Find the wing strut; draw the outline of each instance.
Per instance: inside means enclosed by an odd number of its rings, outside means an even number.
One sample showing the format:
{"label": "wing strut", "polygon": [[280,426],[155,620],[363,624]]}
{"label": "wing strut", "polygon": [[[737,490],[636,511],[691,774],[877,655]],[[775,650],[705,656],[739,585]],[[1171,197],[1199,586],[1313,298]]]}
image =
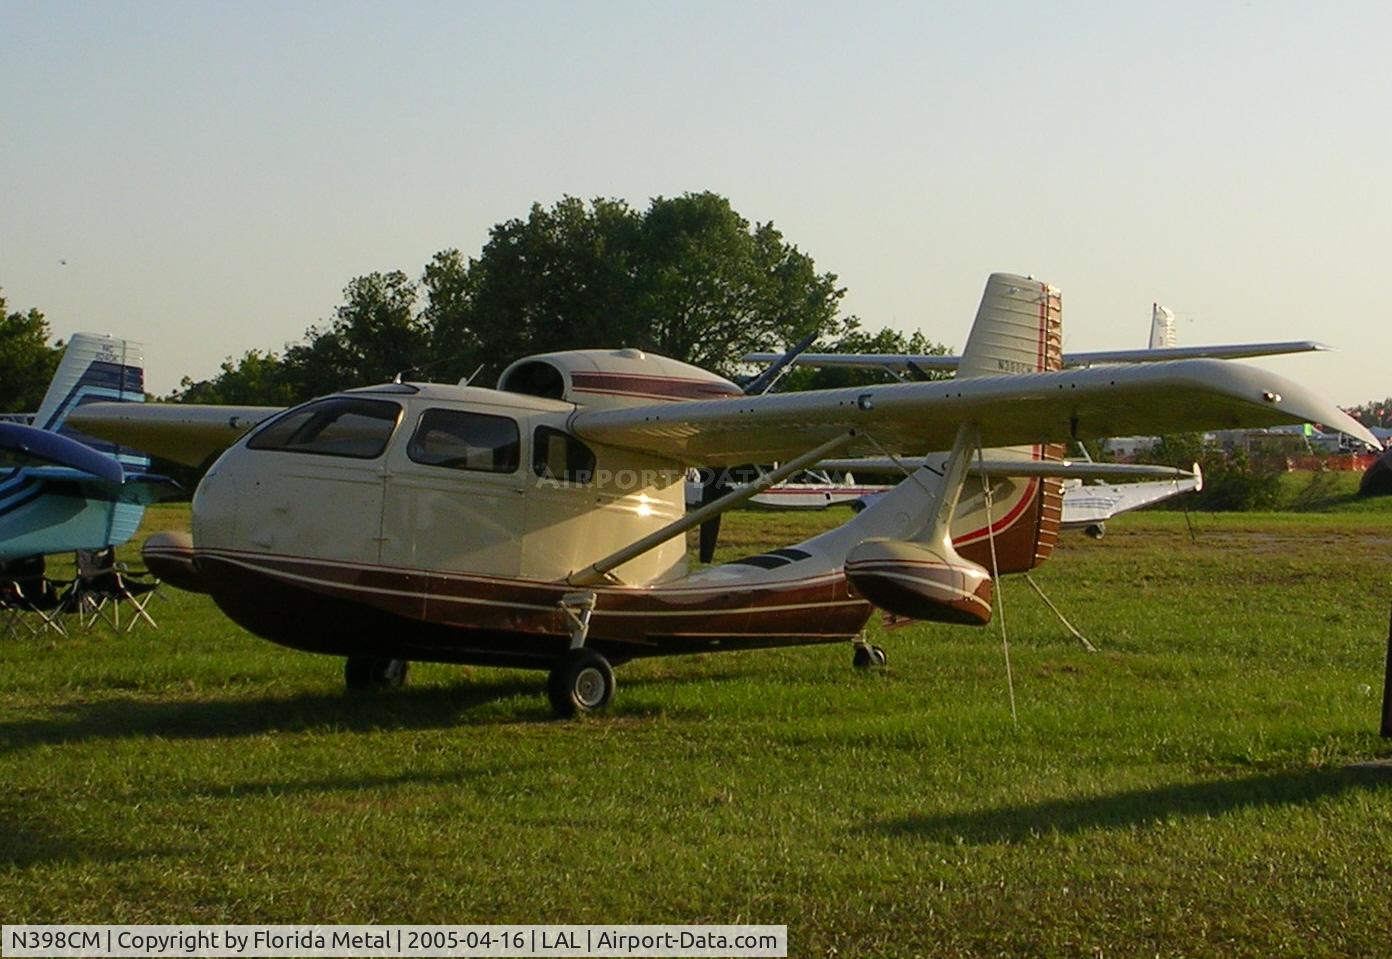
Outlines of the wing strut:
{"label": "wing strut", "polygon": [[853,428],[783,464],[777,469],[761,476],[754,482],[738,487],[731,492],[607,556],[582,570],[570,574],[565,582],[573,586],[587,586],[605,582],[616,582],[611,571],[624,563],[751,498],[845,445],[858,434]]}

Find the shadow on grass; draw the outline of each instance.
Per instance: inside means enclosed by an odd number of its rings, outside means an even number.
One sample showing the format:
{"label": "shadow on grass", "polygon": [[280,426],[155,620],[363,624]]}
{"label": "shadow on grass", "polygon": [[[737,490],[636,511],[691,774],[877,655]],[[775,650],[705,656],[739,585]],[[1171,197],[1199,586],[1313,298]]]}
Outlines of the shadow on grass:
{"label": "shadow on grass", "polygon": [[980,844],[1019,843],[1052,833],[1072,834],[1089,830],[1140,827],[1174,819],[1215,816],[1256,808],[1306,804],[1357,790],[1392,789],[1392,771],[1346,768],[1342,769],[1290,771],[1246,778],[1142,789],[1098,797],[1058,800],[977,811],[927,816],[913,816],[881,822],[870,828],[896,836],[915,836],[949,842],[962,841]]}
{"label": "shadow on grass", "polygon": [[402,689],[378,693],[352,694],[341,692],[192,701],[171,701],[123,698],[56,707],[50,717],[0,722],[0,752],[11,752],[42,744],[152,737],[179,739],[229,738],[279,731],[336,730],[362,732],[385,729],[423,729],[455,726],[468,721],[466,711],[519,695],[535,698],[535,707],[522,709],[499,722],[526,722],[551,718],[539,682],[510,678],[444,688]]}
{"label": "shadow on grass", "polygon": [[126,863],[153,857],[180,855],[188,852],[165,844],[155,848],[141,848],[108,842],[90,837],[69,835],[60,827],[32,809],[0,804],[0,867],[25,868],[59,862]]}

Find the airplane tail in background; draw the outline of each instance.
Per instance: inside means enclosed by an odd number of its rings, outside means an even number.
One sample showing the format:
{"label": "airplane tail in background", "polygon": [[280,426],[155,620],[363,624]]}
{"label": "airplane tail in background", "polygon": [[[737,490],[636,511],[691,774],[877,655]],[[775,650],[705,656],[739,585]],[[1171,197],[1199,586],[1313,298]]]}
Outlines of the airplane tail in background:
{"label": "airplane tail in background", "polygon": [[34,427],[56,432],[117,458],[128,472],[141,472],[149,467],[149,458],[143,454],[79,432],[66,424],[69,414],[76,408],[89,402],[143,402],[145,398],[143,376],[143,348],[141,344],[101,334],[79,333],[72,336],[53,379],[34,419]]}
{"label": "airplane tail in background", "polygon": [[1174,321],[1175,317],[1172,310],[1153,302],[1152,315],[1152,324],[1149,343],[1149,349],[1173,348],[1177,345]]}
{"label": "airplane tail in background", "polygon": [[112,483],[70,464],[16,469],[0,480],[0,561],[122,544],[136,534],[146,503],[165,498],[176,488],[165,478],[148,476],[149,457],[116,444],[88,436],[67,425],[68,415],[90,401],[143,402],[143,355],[140,345],[104,335],[77,334],[72,337],[32,424],[34,429],[58,434],[120,461],[125,482]]}

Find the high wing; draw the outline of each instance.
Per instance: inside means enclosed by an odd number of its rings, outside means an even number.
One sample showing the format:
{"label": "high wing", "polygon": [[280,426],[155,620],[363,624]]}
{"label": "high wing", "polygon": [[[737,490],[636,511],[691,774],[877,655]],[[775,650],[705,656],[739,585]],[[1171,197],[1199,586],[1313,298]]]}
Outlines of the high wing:
{"label": "high wing", "polygon": [[75,409],[68,417],[68,423],[90,435],[119,439],[124,444],[184,465],[196,466],[235,443],[244,433],[267,418],[281,411],[278,407],[226,406],[214,405],[91,403]]}
{"label": "high wing", "polygon": [[849,430],[856,434],[841,452],[847,455],[869,455],[885,451],[920,453],[951,447],[960,423],[976,421],[982,445],[989,448],[1125,435],[1154,434],[1312,422],[1322,423],[1372,445],[1377,441],[1366,428],[1311,391],[1283,377],[1254,368],[1219,360],[1201,359],[1137,366],[1095,367],[1049,372],[661,404],[600,411],[576,411],[570,426],[582,438],[609,445],[650,452],[693,465],[716,466],[789,459]]}
{"label": "high wing", "polygon": [[[1166,347],[1142,349],[1064,353],[1062,359],[1065,368],[1115,364],[1154,363],[1188,359],[1233,359],[1332,350],[1327,344],[1306,340],[1263,343]],[[803,353],[789,361],[794,365],[834,368],[883,369],[896,374],[907,373],[913,366],[923,370],[955,371],[961,359],[957,356],[922,354],[859,354]],[[783,353],[749,353],[741,358],[744,363],[772,363],[784,357]]]}

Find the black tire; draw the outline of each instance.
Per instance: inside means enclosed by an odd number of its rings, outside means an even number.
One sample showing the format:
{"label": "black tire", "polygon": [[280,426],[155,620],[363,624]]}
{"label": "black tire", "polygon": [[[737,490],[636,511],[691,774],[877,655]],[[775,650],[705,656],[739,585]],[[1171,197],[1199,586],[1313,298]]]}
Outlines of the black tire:
{"label": "black tire", "polygon": [[887,655],[884,649],[879,646],[856,645],[854,649],[853,658],[853,667],[863,669],[874,667],[883,667],[887,665]]}
{"label": "black tire", "polygon": [[616,684],[612,668],[607,660],[597,652],[584,648],[568,651],[553,669],[548,678],[548,696],[554,711],[560,717],[565,718],[602,709],[610,703],[614,695]]}
{"label": "black tire", "polygon": [[1105,535],[1105,525],[1100,523],[1090,525],[1085,528],[1086,535],[1095,540],[1101,540]]}
{"label": "black tire", "polygon": [[346,687],[350,690],[371,690],[401,687],[406,681],[409,670],[409,662],[405,660],[370,656],[352,656],[347,658],[344,671]]}

